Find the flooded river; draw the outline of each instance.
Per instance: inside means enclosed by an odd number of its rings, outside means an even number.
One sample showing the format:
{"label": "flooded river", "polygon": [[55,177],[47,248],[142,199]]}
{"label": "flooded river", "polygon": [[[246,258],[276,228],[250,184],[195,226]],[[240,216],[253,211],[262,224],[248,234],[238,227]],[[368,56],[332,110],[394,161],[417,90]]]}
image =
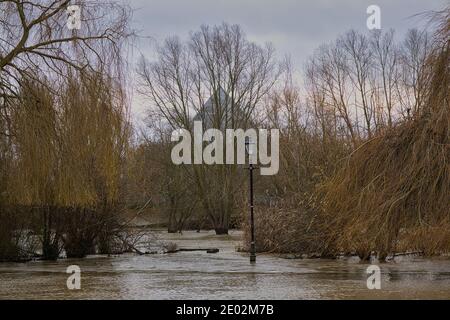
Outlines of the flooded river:
{"label": "flooded river", "polygon": [[[54,262],[37,261],[23,264],[13,263],[0,263],[0,299],[347,299],[408,299],[427,298],[450,299],[450,258],[423,259],[418,257],[404,257],[392,263],[381,264],[381,290],[369,290],[366,285],[368,265],[354,260],[287,259],[271,255],[258,255],[256,265],[250,265],[248,255],[235,250],[240,244],[242,233],[234,230],[229,236],[214,236],[212,232],[185,232],[181,235],[155,231],[159,240],[176,242],[180,248],[220,248],[219,253],[209,254],[203,251],[142,255],[127,254],[115,256],[93,256],[83,259],[64,259]],[[78,265],[81,269],[81,290],[68,290],[66,286],[67,275],[66,268],[70,265]]]}

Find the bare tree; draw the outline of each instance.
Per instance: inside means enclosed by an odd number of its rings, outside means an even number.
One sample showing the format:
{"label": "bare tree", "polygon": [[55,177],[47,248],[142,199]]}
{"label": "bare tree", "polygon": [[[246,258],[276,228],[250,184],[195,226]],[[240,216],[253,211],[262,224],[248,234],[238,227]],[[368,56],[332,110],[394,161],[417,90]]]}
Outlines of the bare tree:
{"label": "bare tree", "polygon": [[357,122],[355,123],[355,111],[351,107],[352,87],[349,85],[350,81],[345,53],[342,47],[335,44],[320,47],[315,56],[311,58],[306,67],[306,77],[307,85],[310,90],[310,96],[316,109],[316,113],[320,116],[320,120],[322,124],[322,129],[325,133],[325,128],[331,128],[334,133],[340,132],[349,136],[353,144],[356,145],[358,141]]}
{"label": "bare tree", "polygon": [[397,85],[399,74],[399,56],[397,47],[394,42],[394,31],[392,30],[384,34],[378,31],[373,33],[371,39],[371,47],[374,52],[374,66],[377,70],[381,79],[381,85],[380,85],[387,113],[387,123],[388,127],[392,127],[393,122],[396,94],[395,89]]}
{"label": "bare tree", "polygon": [[[274,58],[274,50],[270,45],[260,46],[247,40],[241,28],[236,25],[223,24],[215,27],[202,26],[199,31],[193,33],[188,41],[184,43],[177,38],[168,38],[157,50],[157,60],[151,63],[143,57],[137,70],[141,80],[140,92],[149,98],[153,105],[173,128],[184,128],[192,131],[192,118],[196,114],[211,127],[220,129],[231,128],[244,128],[248,126],[256,109],[277,79],[280,71]],[[231,214],[236,205],[234,199],[240,187],[236,166],[216,165],[218,166],[195,166],[186,169],[192,170],[198,195],[204,210],[214,224],[217,233],[227,233]],[[205,111],[205,103],[209,97],[213,109]]]}
{"label": "bare tree", "polygon": [[398,87],[399,95],[402,106],[406,106],[406,110],[402,110],[404,115],[406,115],[418,112],[423,105],[426,93],[425,89],[427,85],[427,74],[426,70],[427,66],[427,58],[431,50],[429,36],[426,31],[420,31],[416,29],[412,29],[408,31],[405,39],[402,44],[400,50],[400,57],[402,65],[401,82],[401,87]]}
{"label": "bare tree", "polygon": [[372,136],[372,130],[374,111],[371,107],[368,100],[368,95],[370,90],[369,83],[371,68],[372,54],[367,37],[352,30],[347,33],[337,41],[337,46],[343,48],[346,54],[347,62],[347,71],[354,86],[358,93],[355,97],[355,105],[363,110],[366,131],[369,138]]}
{"label": "bare tree", "polygon": [[171,131],[164,122],[153,117],[145,131],[140,136],[140,140],[137,146],[132,150],[129,166],[129,184],[132,189],[129,193],[131,199],[130,204],[139,206],[140,207],[150,200],[152,205],[151,210],[156,214],[163,213],[167,219],[169,233],[181,232],[194,214],[198,201],[197,197],[193,196],[193,182],[189,171],[181,167],[173,165],[170,158],[171,148]]}
{"label": "bare tree", "polygon": [[[40,76],[44,75],[55,80],[57,75],[67,74],[64,69],[97,71],[104,67],[119,74],[123,64],[120,60],[122,53],[123,39],[133,33],[128,28],[130,9],[111,0],[104,3],[86,1],[56,0],[33,1],[11,0],[1,0],[0,31],[0,104],[1,114],[8,123],[8,110],[5,110],[9,102],[16,97],[20,87],[21,78],[25,77],[40,81]],[[68,28],[68,16],[67,7],[72,4],[78,5],[81,11],[80,22],[82,27],[78,30]],[[1,128],[0,132],[5,135],[9,135],[8,128]]]}

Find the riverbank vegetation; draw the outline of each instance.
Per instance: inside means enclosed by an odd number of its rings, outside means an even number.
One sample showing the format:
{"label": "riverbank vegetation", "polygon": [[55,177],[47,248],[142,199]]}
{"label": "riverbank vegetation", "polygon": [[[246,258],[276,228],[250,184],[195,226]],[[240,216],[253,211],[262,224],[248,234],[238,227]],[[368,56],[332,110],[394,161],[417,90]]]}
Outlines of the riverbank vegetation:
{"label": "riverbank vegetation", "polygon": [[2,12],[1,20],[0,75],[0,144],[1,148],[0,169],[0,260],[25,260],[39,253],[43,259],[56,259],[64,249],[66,257],[82,257],[97,250],[106,253],[114,251],[114,236],[119,227],[119,213],[123,205],[123,192],[125,165],[130,131],[123,74],[122,46],[128,35],[127,22],[129,14],[127,8],[111,3],[104,5],[82,2],[84,10],[80,30],[68,28],[66,11],[69,1],[55,1],[44,3],[16,1],[1,2]]}
{"label": "riverbank vegetation", "polygon": [[148,105],[145,128],[133,128],[130,122],[126,54],[132,32],[129,28],[130,9],[112,2],[101,4],[81,1],[83,16],[80,30],[67,28],[66,1],[49,1],[47,5],[16,1],[5,1],[0,4],[7,14],[0,17],[0,220],[0,261],[25,260],[38,255],[45,259],[56,259],[64,252],[67,257],[82,257],[92,253],[113,253],[135,248],[125,228],[132,219],[149,210],[166,216],[168,232],[207,228],[219,235],[237,227],[248,231],[248,173],[243,165],[174,165],[171,160],[171,131],[182,128],[192,132],[194,120],[202,121],[204,128],[277,128],[280,132],[280,171],[274,176],[255,176],[257,250],[265,252],[304,254],[325,257],[357,255],[364,259],[376,254],[381,260],[396,252],[414,251],[434,255],[450,252],[450,187],[449,8],[430,17],[435,30],[411,30],[398,40],[393,31],[349,32],[315,50],[300,74],[287,58],[279,60],[272,45],[261,45],[249,40],[239,25],[203,26],[184,40],[171,36],[156,46],[154,58],[142,57],[133,73],[139,94]]}
{"label": "riverbank vegetation", "polygon": [[438,31],[433,35],[416,30],[409,31],[402,43],[394,43],[392,32],[364,35],[350,31],[335,42],[319,49],[307,65],[306,72],[308,100],[302,102],[291,87],[285,87],[274,96],[272,109],[283,110],[288,120],[282,127],[281,158],[283,171],[273,179],[272,191],[276,199],[270,206],[260,206],[257,226],[259,249],[263,251],[304,253],[318,256],[357,255],[364,259],[374,255],[383,260],[393,253],[411,251],[431,255],[448,253],[450,249],[449,227],[450,207],[449,189],[450,181],[450,164],[449,43],[449,10],[433,16]]}
{"label": "riverbank vegetation", "polygon": [[[393,30],[368,32],[349,31],[336,40],[317,49],[305,66],[301,84],[289,60],[273,62],[279,70],[263,80],[271,84],[249,110],[247,125],[280,129],[280,173],[271,177],[256,177],[256,226],[258,250],[266,252],[286,252],[319,256],[358,255],[364,260],[375,254],[381,259],[396,252],[414,251],[429,254],[441,254],[449,251],[448,225],[450,204],[448,196],[449,174],[449,137],[448,78],[444,70],[448,70],[448,9],[431,17],[438,30],[433,34],[430,30],[409,30],[402,40],[396,38]],[[254,51],[241,50],[255,45],[247,41],[239,27],[224,25],[210,29],[206,27],[185,43],[171,37],[160,47],[155,62],[141,61],[142,92],[155,106],[150,112],[149,130],[161,134],[156,141],[145,142],[140,146],[150,154],[155,145],[166,145],[166,151],[158,154],[158,163],[176,175],[164,174],[166,186],[174,189],[163,191],[171,222],[176,213],[188,221],[193,211],[208,217],[205,210],[210,202],[214,204],[214,212],[229,219],[233,212],[227,205],[229,199],[240,210],[242,227],[248,231],[247,188],[244,168],[240,168],[237,175],[227,172],[228,179],[215,177],[207,166],[180,166],[176,168],[170,165],[170,134],[173,128],[191,129],[193,116],[204,115],[210,96],[214,106],[210,115],[216,122],[214,127],[223,127],[223,121],[240,113],[228,109],[229,102],[239,111],[240,104],[233,102],[235,98],[245,95],[252,63],[247,66],[244,58],[259,57]],[[199,176],[199,170],[205,170],[201,177],[209,181],[206,190]],[[174,231],[183,229],[183,223],[168,228]],[[219,96],[222,89],[231,95]],[[152,167],[150,159],[145,166]],[[245,61],[240,66],[236,61]]]}
{"label": "riverbank vegetation", "polygon": [[[175,37],[169,37],[156,48],[156,58],[153,62],[142,56],[138,67],[139,91],[153,107],[149,111],[148,125],[147,130],[153,134],[153,141],[146,140],[142,146],[151,154],[155,142],[161,145],[168,145],[173,130],[184,129],[193,133],[193,120],[202,121],[204,131],[209,128],[232,129],[252,127],[257,119],[252,116],[257,110],[274,85],[282,71],[274,55],[274,48],[270,45],[262,46],[248,40],[240,26],[225,24],[217,26],[202,26],[185,41]],[[163,160],[165,173],[161,180],[162,188],[159,193],[160,203],[168,210],[171,221],[170,230],[178,230],[184,223],[184,217],[179,217],[175,227],[175,216],[190,216],[195,207],[218,234],[227,234],[233,218],[239,214],[243,205],[242,191],[245,177],[237,165],[185,165],[174,168],[169,151],[174,144],[170,143],[159,163]],[[155,161],[148,158],[147,167]]]}

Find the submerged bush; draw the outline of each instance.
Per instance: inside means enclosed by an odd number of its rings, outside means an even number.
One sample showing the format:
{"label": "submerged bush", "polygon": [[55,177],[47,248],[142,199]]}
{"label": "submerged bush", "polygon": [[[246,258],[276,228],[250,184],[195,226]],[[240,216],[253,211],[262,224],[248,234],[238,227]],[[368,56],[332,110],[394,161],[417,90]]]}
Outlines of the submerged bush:
{"label": "submerged bush", "polygon": [[[280,175],[271,178],[277,192],[275,196],[269,197],[271,205],[260,205],[255,214],[257,247],[259,251],[317,254],[323,256],[351,255],[355,254],[366,260],[374,253],[381,259],[396,252],[417,251],[432,255],[450,252],[450,121],[449,39],[448,32],[450,28],[448,8],[443,14],[442,21],[420,75],[422,83],[420,102],[415,110],[407,110],[405,117],[387,125],[378,126],[372,134],[356,139],[349,139],[332,130],[337,127],[332,116],[330,122],[322,122],[324,129],[317,134],[316,122],[310,127],[288,122],[286,140],[280,139]],[[324,101],[320,86],[314,94],[323,112],[329,112],[328,106],[320,105]],[[289,99],[285,99],[289,108],[296,110]],[[328,75],[329,69],[314,68]],[[248,227],[246,222],[246,244],[249,238]],[[288,113],[288,121],[297,114]],[[353,151],[346,151],[349,145],[353,146]],[[312,138],[312,143],[304,143]]]}
{"label": "submerged bush", "polygon": [[431,70],[426,100],[421,110],[410,120],[402,123],[383,134],[376,136],[360,146],[350,155],[346,164],[324,187],[321,191],[325,199],[322,214],[326,217],[327,245],[334,252],[355,252],[363,258],[367,258],[373,250],[383,257],[392,252],[411,250],[419,250],[427,254],[437,254],[450,251],[450,159],[450,143],[449,60],[449,42],[447,35],[442,44],[430,57]]}
{"label": "submerged bush", "polygon": [[20,248],[17,242],[17,237],[14,231],[17,229],[17,225],[13,216],[3,208],[0,211],[0,221],[2,222],[0,225],[0,261],[7,260],[16,260],[20,259]]}

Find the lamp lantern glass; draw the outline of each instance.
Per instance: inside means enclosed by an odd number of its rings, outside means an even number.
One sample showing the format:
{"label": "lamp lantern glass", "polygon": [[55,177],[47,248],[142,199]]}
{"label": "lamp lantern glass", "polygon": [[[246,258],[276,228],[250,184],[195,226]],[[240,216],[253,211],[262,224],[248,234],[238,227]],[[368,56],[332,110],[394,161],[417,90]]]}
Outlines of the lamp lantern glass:
{"label": "lamp lantern glass", "polygon": [[245,146],[247,154],[251,156],[255,154],[255,144],[251,139],[250,137],[246,136],[245,139]]}

